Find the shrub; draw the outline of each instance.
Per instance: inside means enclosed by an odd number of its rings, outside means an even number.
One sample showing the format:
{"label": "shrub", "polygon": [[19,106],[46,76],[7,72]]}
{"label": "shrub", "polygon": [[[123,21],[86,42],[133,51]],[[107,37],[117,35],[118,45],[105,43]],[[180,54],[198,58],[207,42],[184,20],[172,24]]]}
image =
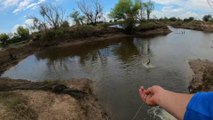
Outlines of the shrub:
{"label": "shrub", "polygon": [[0,35],[0,40],[2,44],[2,45],[6,45],[7,41],[9,38],[9,36],[7,34],[3,33],[1,34]]}
{"label": "shrub", "polygon": [[83,38],[91,36],[95,34],[98,34],[96,33],[95,32],[95,27],[90,25],[81,25],[83,26],[74,27],[71,31],[71,36],[74,38]]}
{"label": "shrub", "polygon": [[19,37],[20,35],[21,39],[26,40],[29,38],[29,29],[25,28],[21,26],[20,25],[17,29],[17,33]]}
{"label": "shrub", "polygon": [[212,20],[212,16],[210,15],[206,15],[203,17],[203,21],[207,22]]}
{"label": "shrub", "polygon": [[62,29],[51,29],[47,30],[43,33],[41,33],[40,40],[45,41],[49,41],[53,40],[58,39],[64,35],[64,30]]}
{"label": "shrub", "polygon": [[149,21],[145,22],[141,22],[139,28],[139,30],[143,31],[144,30],[151,30],[157,28],[165,27],[165,25],[163,24],[152,22],[147,22]]}

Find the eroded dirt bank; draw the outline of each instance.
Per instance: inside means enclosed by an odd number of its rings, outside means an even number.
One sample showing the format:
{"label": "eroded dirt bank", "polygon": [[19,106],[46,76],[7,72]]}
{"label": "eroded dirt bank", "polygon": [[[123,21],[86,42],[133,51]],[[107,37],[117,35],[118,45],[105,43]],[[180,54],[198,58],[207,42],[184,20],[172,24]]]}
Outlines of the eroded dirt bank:
{"label": "eroded dirt bank", "polygon": [[190,84],[189,89],[190,92],[193,93],[200,91],[213,91],[213,62],[207,61],[208,60],[203,60],[197,59],[199,60],[191,60],[189,63],[194,73],[193,78]]}
{"label": "eroded dirt bank", "polygon": [[181,28],[195,30],[206,32],[213,32],[213,27],[212,23],[198,22],[191,22],[187,23],[173,23],[170,25],[176,28]]}
{"label": "eroded dirt bank", "polygon": [[[1,78],[0,81],[1,88],[0,93],[0,116],[1,120],[14,120],[12,119],[20,120],[107,120],[108,116],[107,115],[98,103],[92,85],[92,81],[87,79],[76,80],[60,81],[45,81],[38,83],[33,83],[29,81],[23,80],[13,80],[5,78]],[[75,95],[82,95],[79,97],[73,96],[69,94],[59,92],[64,88],[58,87],[57,89],[54,85],[66,85],[68,89],[73,89],[78,91]],[[29,86],[30,84],[38,87],[30,88]],[[49,87],[51,89],[42,89]],[[20,90],[24,88],[26,90]]]}

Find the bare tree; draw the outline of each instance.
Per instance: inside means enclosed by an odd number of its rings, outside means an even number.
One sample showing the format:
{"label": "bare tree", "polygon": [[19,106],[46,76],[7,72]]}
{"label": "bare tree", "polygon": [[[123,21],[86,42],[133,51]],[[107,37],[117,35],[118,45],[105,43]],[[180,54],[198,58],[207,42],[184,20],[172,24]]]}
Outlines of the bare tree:
{"label": "bare tree", "polygon": [[[96,25],[97,21],[103,17],[103,8],[99,1],[100,0],[81,0],[77,2],[78,6],[78,7],[82,13],[83,13],[86,18],[87,23],[91,24]],[[89,3],[91,4],[88,4]]]}
{"label": "bare tree", "polygon": [[55,29],[59,28],[62,23],[63,23],[64,19],[64,14],[65,14],[64,10],[58,7],[50,5],[41,5],[40,8],[40,13],[43,18],[49,25]]}
{"label": "bare tree", "polygon": [[33,19],[33,27],[31,28],[35,29],[40,30],[45,30],[49,27],[55,29],[59,28],[63,23],[64,22],[64,18],[65,12],[62,8],[50,5],[40,5],[40,10],[41,19],[39,19],[40,17],[36,17],[34,16],[29,18],[32,19]]}

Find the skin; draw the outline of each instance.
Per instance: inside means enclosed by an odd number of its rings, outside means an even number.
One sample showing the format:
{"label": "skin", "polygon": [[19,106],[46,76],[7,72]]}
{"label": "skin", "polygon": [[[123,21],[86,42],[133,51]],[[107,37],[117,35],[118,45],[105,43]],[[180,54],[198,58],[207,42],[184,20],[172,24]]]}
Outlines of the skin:
{"label": "skin", "polygon": [[139,93],[141,97],[142,101],[143,101],[147,104],[151,106],[159,106],[161,107],[178,119],[181,120],[185,119],[184,118],[184,113],[186,112],[186,108],[193,95],[191,94],[187,94],[177,93],[166,90],[159,86],[153,86],[147,89],[146,89],[143,87],[142,86],[139,90]]}

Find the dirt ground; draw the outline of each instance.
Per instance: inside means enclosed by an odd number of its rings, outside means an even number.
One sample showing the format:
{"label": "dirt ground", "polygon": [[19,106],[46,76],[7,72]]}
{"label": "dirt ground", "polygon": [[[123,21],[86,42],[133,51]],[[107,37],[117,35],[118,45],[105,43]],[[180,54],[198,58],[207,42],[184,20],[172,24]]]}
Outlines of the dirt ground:
{"label": "dirt ground", "polygon": [[[107,115],[97,101],[98,101],[93,91],[92,81],[87,79],[83,79],[79,80],[60,81],[60,84],[64,84],[68,87],[76,89],[87,93],[86,97],[79,99],[77,99],[67,94],[57,94],[50,91],[36,90],[22,90],[6,91],[0,92],[0,116],[1,120],[15,120],[13,119],[20,120],[105,120],[109,119]],[[5,83],[6,84],[10,83],[9,87],[10,86],[16,86],[17,84],[22,85],[29,82],[20,82],[16,81],[15,85],[10,85],[12,84],[8,78]],[[4,79],[1,79],[1,82],[4,81]]]}
{"label": "dirt ground", "polygon": [[190,92],[193,93],[200,91],[213,91],[213,62],[207,61],[208,60],[203,60],[197,59],[199,60],[191,60],[189,63],[194,73],[193,78],[190,84],[189,89]]}

